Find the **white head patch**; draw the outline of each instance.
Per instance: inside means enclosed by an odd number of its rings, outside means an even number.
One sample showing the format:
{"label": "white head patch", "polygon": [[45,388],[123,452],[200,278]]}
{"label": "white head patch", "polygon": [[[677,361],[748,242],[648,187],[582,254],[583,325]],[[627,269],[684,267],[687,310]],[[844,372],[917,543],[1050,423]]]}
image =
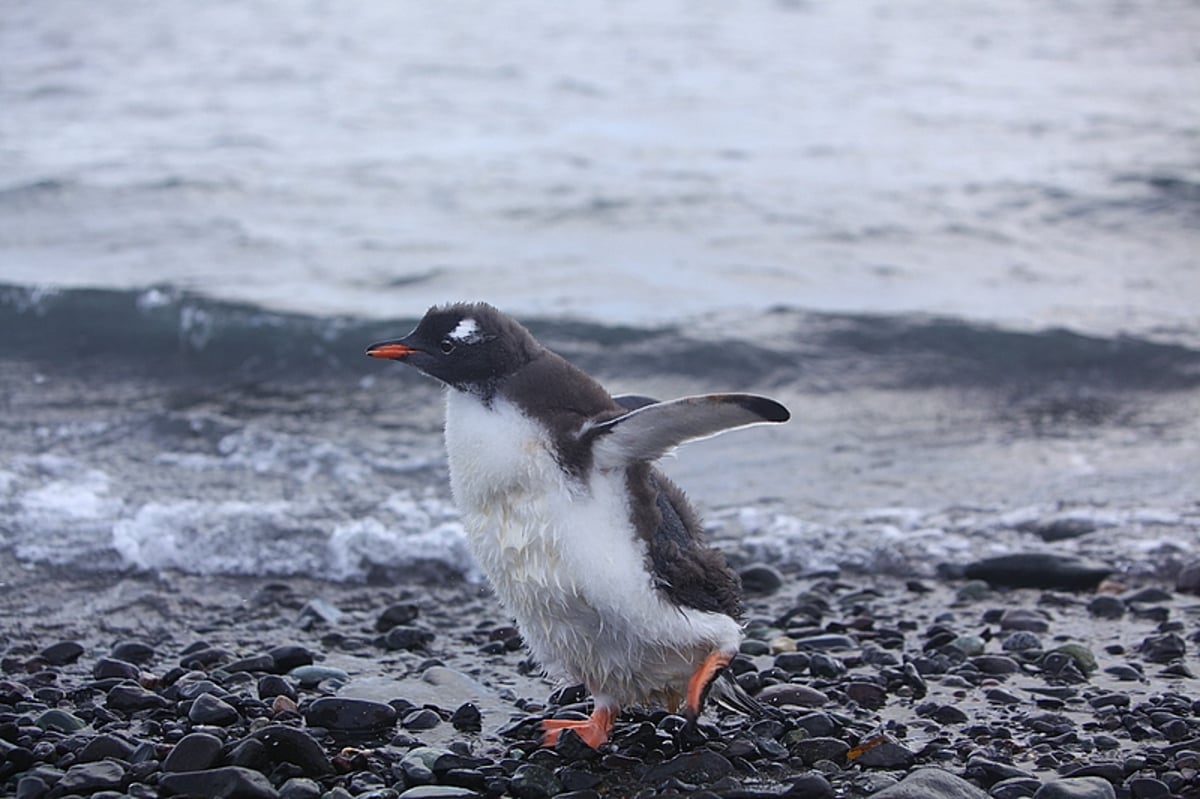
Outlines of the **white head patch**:
{"label": "white head patch", "polygon": [[472,344],[483,340],[486,338],[475,319],[470,317],[465,317],[458,324],[448,335],[448,338],[463,344]]}

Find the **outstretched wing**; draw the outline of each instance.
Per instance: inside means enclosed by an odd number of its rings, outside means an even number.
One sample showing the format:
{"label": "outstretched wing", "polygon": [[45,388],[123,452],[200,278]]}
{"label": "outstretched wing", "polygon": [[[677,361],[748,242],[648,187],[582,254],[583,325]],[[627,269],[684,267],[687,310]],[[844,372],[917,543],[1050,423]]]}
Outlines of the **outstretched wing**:
{"label": "outstretched wing", "polygon": [[726,430],[753,424],[787,421],[790,417],[788,410],[778,402],[758,395],[730,393],[692,396],[664,402],[646,404],[611,420],[586,426],[582,432],[583,437],[593,440],[593,456],[599,468],[618,468],[632,463],[654,461],[681,443],[711,436]]}

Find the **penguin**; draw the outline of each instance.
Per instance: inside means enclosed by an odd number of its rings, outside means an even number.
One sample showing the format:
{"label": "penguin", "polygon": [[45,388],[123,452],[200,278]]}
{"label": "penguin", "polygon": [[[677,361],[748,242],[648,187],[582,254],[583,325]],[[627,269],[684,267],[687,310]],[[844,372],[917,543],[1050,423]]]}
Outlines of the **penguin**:
{"label": "penguin", "polygon": [[[588,719],[548,719],[543,722],[543,745],[553,746],[565,730],[572,730],[593,749],[607,741],[621,706],[657,704],[683,713],[694,724],[710,690],[738,650],[743,636],[740,580],[719,551],[703,543],[701,521],[683,493],[654,463],[681,443],[743,426],[787,421],[791,415],[783,405],[766,397],[736,393],[708,394],[660,402],[637,396],[613,398],[595,379],[539,343],[523,325],[486,303],[457,303],[431,308],[407,337],[371,344],[365,354],[406,364],[447,386],[444,434],[452,493],[467,532],[470,548],[533,655],[549,676],[569,684],[583,684],[594,699]],[[755,704],[731,678],[719,693],[743,710]]]}

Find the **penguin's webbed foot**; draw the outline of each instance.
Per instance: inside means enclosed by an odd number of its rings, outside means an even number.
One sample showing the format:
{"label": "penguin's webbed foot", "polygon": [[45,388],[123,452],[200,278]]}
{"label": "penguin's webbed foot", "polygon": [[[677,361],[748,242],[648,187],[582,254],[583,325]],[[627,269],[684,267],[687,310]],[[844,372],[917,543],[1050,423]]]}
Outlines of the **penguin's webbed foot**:
{"label": "penguin's webbed foot", "polygon": [[543,736],[543,746],[555,746],[563,730],[571,729],[589,746],[596,750],[607,741],[617,715],[617,709],[609,706],[597,706],[589,718],[585,720],[571,719],[548,719],[542,722]]}

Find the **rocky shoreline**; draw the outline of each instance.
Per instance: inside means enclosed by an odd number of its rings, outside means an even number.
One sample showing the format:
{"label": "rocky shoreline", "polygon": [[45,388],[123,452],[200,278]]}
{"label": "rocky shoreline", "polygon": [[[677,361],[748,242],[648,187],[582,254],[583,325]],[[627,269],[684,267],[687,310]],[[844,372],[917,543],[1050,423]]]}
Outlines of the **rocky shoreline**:
{"label": "rocky shoreline", "polygon": [[[1067,583],[1069,589],[1000,587],[1014,571],[1011,561],[996,573],[985,563],[920,580],[851,573],[804,574],[799,567],[740,564],[749,597],[748,637],[733,667],[739,681],[772,709],[760,719],[710,709],[696,729],[660,709],[629,709],[621,715],[612,741],[596,754],[569,735],[553,750],[538,747],[538,722],[549,715],[584,711],[581,691],[553,687],[539,677],[509,620],[484,586],[464,582],[352,585],[303,579],[212,578],[173,573],[88,576],[6,564],[0,606],[0,793],[21,797],[209,796],[310,798],[629,796],[818,797],[1132,797],[1200,796],[1200,707],[1194,677],[1200,620],[1194,570],[1173,577]],[[1014,572],[1028,579],[1038,560]]]}

